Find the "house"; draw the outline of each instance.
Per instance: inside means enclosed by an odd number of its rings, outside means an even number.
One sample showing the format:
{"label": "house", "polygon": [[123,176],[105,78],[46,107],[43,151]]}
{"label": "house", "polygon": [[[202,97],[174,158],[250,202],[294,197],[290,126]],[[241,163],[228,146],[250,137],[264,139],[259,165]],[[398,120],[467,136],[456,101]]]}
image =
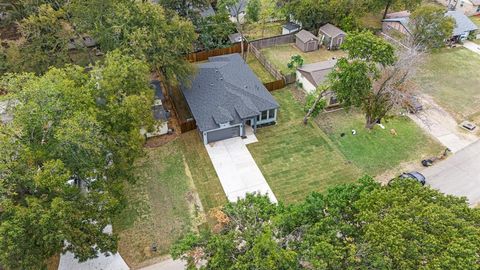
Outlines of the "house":
{"label": "house", "polygon": [[302,30],[296,34],[295,35],[296,40],[295,44],[301,51],[306,52],[314,51],[318,49],[318,38],[310,32],[305,30]]}
{"label": "house", "polygon": [[232,44],[238,43],[242,41],[242,35],[239,33],[235,33],[228,35],[229,39]]}
{"label": "house", "polygon": [[166,110],[163,104],[165,100],[160,81],[156,80],[151,80],[151,86],[153,87],[155,95],[154,103],[152,107],[152,111],[155,122],[153,131],[149,132],[143,128],[140,131],[140,133],[147,138],[149,138],[164,135],[169,133],[168,121],[170,117],[170,111]]}
{"label": "house", "polygon": [[466,15],[467,16],[479,15],[480,13],[480,0],[436,0],[436,2],[441,4],[445,6],[450,10],[454,10],[459,11]]}
{"label": "house", "polygon": [[233,6],[229,7],[227,7],[230,15],[230,17],[229,17],[232,22],[237,23],[237,18],[238,20],[238,22],[242,24],[245,22],[246,9],[248,2],[248,0],[239,0],[237,4]]}
{"label": "house", "polygon": [[284,35],[296,32],[300,30],[301,28],[301,26],[300,25],[293,22],[287,22],[286,24],[282,26],[282,35]]}
{"label": "house", "polygon": [[467,16],[460,11],[448,11],[445,15],[453,18],[456,24],[454,28],[453,33],[451,39],[453,41],[463,41],[463,40],[467,39],[470,34],[475,32],[478,28]]}
{"label": "house", "polygon": [[[336,59],[329,60],[310,64],[303,65],[297,69],[296,74],[297,81],[307,93],[312,93],[316,90],[318,86],[324,83],[327,79],[328,74],[332,71],[337,61]],[[337,103],[336,98],[332,93],[328,93],[325,97],[327,101],[327,106],[336,105]]]}
{"label": "house", "polygon": [[185,97],[191,112],[196,122],[198,132],[205,144],[238,136],[245,137],[247,126],[253,127],[254,133],[259,126],[272,124],[276,122],[279,105],[273,97],[255,75],[239,54],[230,54],[208,58],[208,62],[197,65],[197,73],[191,79],[191,83],[181,85],[180,88]]}
{"label": "house", "polygon": [[328,50],[333,50],[338,49],[345,39],[346,33],[339,28],[333,25],[328,23],[319,28],[319,34],[320,44],[325,46]]}
{"label": "house", "polygon": [[399,12],[391,13],[386,15],[386,17],[382,22],[382,31],[386,33],[388,33],[392,31],[396,31],[404,35],[410,35],[411,33],[409,27],[409,18],[411,14],[409,11],[401,11]]}
{"label": "house", "polygon": [[[453,18],[455,22],[455,26],[453,30],[452,35],[448,40],[456,42],[461,42],[465,40],[470,34],[475,32],[478,28],[466,15],[459,11],[446,11],[445,16]],[[387,33],[393,30],[397,31],[405,35],[411,35],[411,31],[409,26],[410,20],[410,13],[406,11],[401,12],[393,13],[387,15],[386,19],[383,20],[382,25],[382,30]]]}

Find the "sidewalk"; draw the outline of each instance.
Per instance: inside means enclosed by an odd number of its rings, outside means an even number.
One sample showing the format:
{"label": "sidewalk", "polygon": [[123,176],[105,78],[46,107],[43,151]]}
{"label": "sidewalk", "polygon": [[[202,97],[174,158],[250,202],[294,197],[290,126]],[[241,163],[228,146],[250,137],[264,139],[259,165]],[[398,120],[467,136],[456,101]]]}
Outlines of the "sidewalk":
{"label": "sidewalk", "polygon": [[467,41],[464,41],[463,47],[464,47],[469,50],[475,53],[480,54],[480,45],[475,43],[471,41],[465,40]]}
{"label": "sidewalk", "polygon": [[416,114],[408,114],[409,117],[427,132],[439,140],[443,145],[447,147],[453,152],[457,152],[474,142],[478,140],[478,137],[463,130],[459,127],[457,121],[447,112],[432,100],[434,99],[426,95],[422,97],[422,102],[424,110]]}

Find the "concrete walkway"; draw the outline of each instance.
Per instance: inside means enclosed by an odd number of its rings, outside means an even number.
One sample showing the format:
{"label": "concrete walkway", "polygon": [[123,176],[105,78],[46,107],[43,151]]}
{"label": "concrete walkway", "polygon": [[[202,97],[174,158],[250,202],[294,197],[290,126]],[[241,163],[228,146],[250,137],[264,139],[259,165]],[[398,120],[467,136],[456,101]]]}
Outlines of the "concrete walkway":
{"label": "concrete walkway", "polygon": [[470,205],[474,206],[480,203],[480,140],[459,151],[451,157],[438,163],[431,167],[425,169],[421,172],[426,178],[427,184],[436,189],[444,193],[457,196],[464,196],[468,198]]}
{"label": "concrete walkway", "polygon": [[258,141],[253,133],[247,134],[247,139],[243,139],[239,137],[234,138],[211,143],[205,146],[219,178],[225,193],[230,201],[235,201],[239,198],[244,198],[247,193],[257,192],[263,194],[267,194],[272,202],[277,202],[276,198],[246,146],[249,143]]}
{"label": "concrete walkway", "polygon": [[[70,252],[61,255],[58,269],[61,270],[129,270],[129,267],[122,258],[119,253],[111,254],[107,256],[103,254],[98,254],[98,258],[91,259],[84,262],[80,262],[74,258],[74,254]],[[109,225],[104,229],[104,233],[112,234],[112,227],[113,226]]]}
{"label": "concrete walkway", "polygon": [[416,114],[409,114],[409,117],[425,130],[440,141],[444,145],[454,152],[456,152],[464,148],[479,139],[478,137],[463,130],[459,127],[457,121],[447,112],[437,104],[433,100],[431,97],[425,95],[421,99],[424,109],[424,110]]}
{"label": "concrete walkway", "polygon": [[464,41],[463,47],[464,47],[469,50],[475,53],[480,54],[480,45],[475,43],[471,41],[465,40],[467,41]]}
{"label": "concrete walkway", "polygon": [[140,269],[141,270],[182,270],[186,269],[186,264],[184,261],[178,260],[174,260],[171,258],[169,258],[159,263],[154,264]]}

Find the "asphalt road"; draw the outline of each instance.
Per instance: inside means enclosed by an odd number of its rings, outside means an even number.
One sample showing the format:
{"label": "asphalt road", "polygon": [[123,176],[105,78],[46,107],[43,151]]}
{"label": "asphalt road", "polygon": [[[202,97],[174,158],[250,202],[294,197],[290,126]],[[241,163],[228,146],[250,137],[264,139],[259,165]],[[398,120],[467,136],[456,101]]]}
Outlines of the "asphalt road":
{"label": "asphalt road", "polygon": [[424,169],[422,172],[426,178],[427,184],[434,188],[439,190],[444,193],[459,196],[466,196],[471,206],[474,206],[480,204],[480,140],[479,140],[462,149],[449,158],[438,163],[431,167]]}

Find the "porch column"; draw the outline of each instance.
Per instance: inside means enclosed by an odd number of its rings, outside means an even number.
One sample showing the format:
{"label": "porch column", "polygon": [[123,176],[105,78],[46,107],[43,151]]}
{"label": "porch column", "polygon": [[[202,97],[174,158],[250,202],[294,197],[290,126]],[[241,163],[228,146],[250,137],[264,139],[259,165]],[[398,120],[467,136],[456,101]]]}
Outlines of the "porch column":
{"label": "porch column", "polygon": [[254,117],[253,120],[253,129],[254,133],[256,133],[257,127],[257,117]]}

